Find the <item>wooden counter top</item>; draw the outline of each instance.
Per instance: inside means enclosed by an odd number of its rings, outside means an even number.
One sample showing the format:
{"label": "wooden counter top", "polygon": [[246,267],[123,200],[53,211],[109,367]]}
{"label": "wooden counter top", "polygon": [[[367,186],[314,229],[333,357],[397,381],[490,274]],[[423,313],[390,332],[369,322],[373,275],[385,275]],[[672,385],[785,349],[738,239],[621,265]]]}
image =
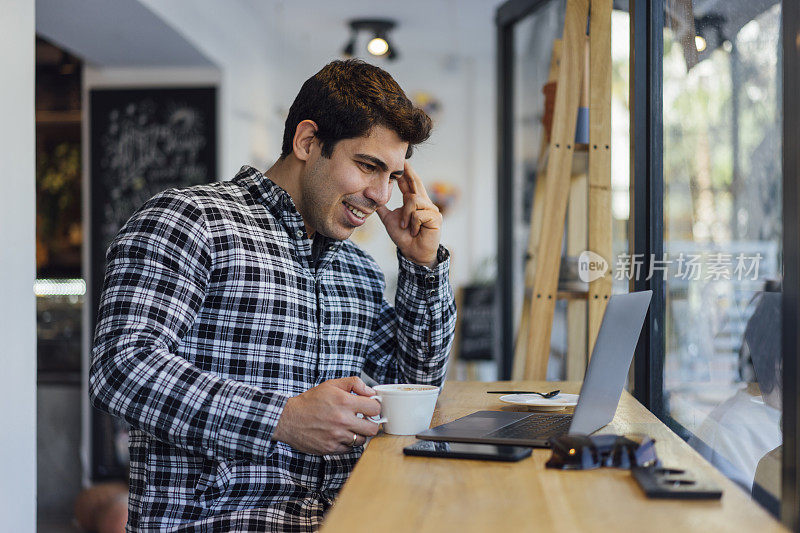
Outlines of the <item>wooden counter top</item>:
{"label": "wooden counter top", "polygon": [[[656,439],[656,451],[665,466],[681,466],[698,478],[709,479],[725,490],[722,499],[715,501],[648,500],[627,471],[607,468],[590,471],[565,471],[544,469],[551,451],[535,448],[531,457],[516,463],[412,457],[403,456],[402,448],[414,442],[415,438],[380,434],[372,440],[324,521],[321,532],[473,532],[501,531],[505,532],[540,531],[564,532],[587,531],[704,531],[745,531],[762,533],[787,530],[743,491],[717,471],[696,452],[648,411],[628,393],[624,392],[614,419],[601,433],[645,433]],[[564,392],[579,393],[580,382],[446,382],[431,425],[438,425],[479,410],[518,410],[484,391],[497,389],[544,390],[559,388]]]}

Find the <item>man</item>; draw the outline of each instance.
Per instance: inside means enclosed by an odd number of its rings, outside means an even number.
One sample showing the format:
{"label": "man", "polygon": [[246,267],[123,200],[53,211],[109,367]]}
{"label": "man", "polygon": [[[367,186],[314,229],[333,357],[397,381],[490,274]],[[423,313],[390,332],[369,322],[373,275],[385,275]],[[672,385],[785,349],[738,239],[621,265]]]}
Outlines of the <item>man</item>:
{"label": "man", "polygon": [[[362,371],[379,382],[442,383],[455,320],[455,305],[448,279],[449,253],[439,244],[442,218],[413,169],[406,162],[414,146],[428,138],[431,122],[422,110],[414,107],[388,72],[359,61],[334,61],[304,83],[288,114],[280,160],[264,173],[245,166],[232,181],[167,191],[152,198],[127,222],[109,248],[90,374],[90,396],[95,406],[129,422],[131,468],[128,530],[171,529],[183,531],[304,531],[315,529],[360,455],[367,437],[377,434],[378,426],[365,418],[381,412],[373,391],[358,377]],[[398,248],[399,276],[395,309],[383,299],[384,278],[374,261],[346,238],[373,213],[377,213]],[[392,211],[386,208],[395,181],[403,196],[403,206]]]}

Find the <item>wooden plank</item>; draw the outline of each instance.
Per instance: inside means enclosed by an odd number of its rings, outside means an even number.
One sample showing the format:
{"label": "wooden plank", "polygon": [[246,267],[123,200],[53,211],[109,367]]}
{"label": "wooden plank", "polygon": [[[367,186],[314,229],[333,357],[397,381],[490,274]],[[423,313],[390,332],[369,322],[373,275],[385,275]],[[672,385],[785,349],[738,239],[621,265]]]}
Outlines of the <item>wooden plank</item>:
{"label": "wooden plank", "polygon": [[566,361],[566,370],[565,375],[568,380],[582,380],[584,376],[587,362],[587,301],[575,300],[571,300],[567,302],[567,329],[568,333]]}
{"label": "wooden plank", "polygon": [[[521,379],[524,375],[524,370],[527,358],[527,345],[530,320],[531,296],[533,288],[535,274],[536,252],[541,232],[545,198],[545,176],[541,173],[537,173],[531,217],[531,226],[529,237],[527,260],[525,267],[525,284],[526,290],[523,303],[523,307],[515,347],[514,364],[512,376],[516,379]],[[540,159],[547,160],[547,149],[541,151]],[[546,143],[543,135],[543,144],[546,149]],[[545,168],[543,164],[540,168]]]}
{"label": "wooden plank", "polygon": [[589,217],[588,248],[605,259],[609,267],[604,276],[590,283],[588,309],[589,331],[588,354],[593,350],[607,302],[612,290],[612,271],[614,264],[612,256],[611,168],[611,22],[612,0],[592,0],[590,27],[590,96],[589,191]]}
{"label": "wooden plank", "polygon": [[528,331],[530,319],[531,298],[532,288],[531,291],[527,291],[523,299],[523,305],[521,313],[520,322],[515,342],[515,349],[512,370],[512,379],[523,379],[525,371],[525,367],[527,362],[527,349]]}
{"label": "wooden plank", "polygon": [[[403,455],[402,448],[414,442],[415,438],[380,434],[371,441],[323,523],[322,532],[427,532],[545,531],[566,532],[642,531],[672,533],[681,531],[720,532],[758,531],[762,533],[788,531],[738,486],[723,476],[687,444],[650,413],[625,391],[613,420],[601,433],[643,433],[655,438],[657,454],[667,466],[681,466],[699,479],[711,481],[724,490],[720,501],[648,500],[632,478],[629,471],[609,468],[578,472],[546,469],[544,465],[550,456],[548,449],[535,449],[531,457],[516,463],[410,457]],[[438,425],[481,409],[517,410],[485,392],[500,389],[543,390],[558,388],[566,392],[578,393],[580,382],[540,382],[446,383],[437,404],[432,425]]]}
{"label": "wooden plank", "polygon": [[554,117],[545,182],[545,201],[541,234],[536,256],[536,268],[528,334],[528,355],[525,373],[527,379],[545,379],[550,349],[550,341],[557,287],[569,187],[567,186],[571,173],[578,103],[585,42],[585,31],[588,12],[588,0],[569,0],[566,5],[565,25],[563,35],[562,54],[557,85]]}
{"label": "wooden plank", "polygon": [[[567,303],[567,341],[566,364],[566,379],[579,381],[583,379],[586,364],[587,336],[587,301],[578,299],[570,299]],[[573,258],[577,257],[587,248],[587,195],[588,189],[587,176],[585,173],[572,176],[569,198],[567,220],[567,242],[566,249],[568,257]]]}

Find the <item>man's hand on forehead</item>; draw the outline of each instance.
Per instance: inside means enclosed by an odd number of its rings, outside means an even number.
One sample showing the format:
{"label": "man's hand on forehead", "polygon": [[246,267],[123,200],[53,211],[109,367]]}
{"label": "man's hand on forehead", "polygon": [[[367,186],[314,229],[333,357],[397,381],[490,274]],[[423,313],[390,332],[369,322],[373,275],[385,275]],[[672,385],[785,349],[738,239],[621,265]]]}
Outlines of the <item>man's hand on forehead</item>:
{"label": "man's hand on forehead", "polygon": [[389,235],[398,247],[403,256],[415,263],[425,266],[432,267],[436,265],[438,249],[441,237],[442,215],[429,197],[420,177],[406,160],[404,167],[404,174],[397,179],[398,187],[403,196],[403,205],[391,211],[385,206],[377,207],[377,212]]}

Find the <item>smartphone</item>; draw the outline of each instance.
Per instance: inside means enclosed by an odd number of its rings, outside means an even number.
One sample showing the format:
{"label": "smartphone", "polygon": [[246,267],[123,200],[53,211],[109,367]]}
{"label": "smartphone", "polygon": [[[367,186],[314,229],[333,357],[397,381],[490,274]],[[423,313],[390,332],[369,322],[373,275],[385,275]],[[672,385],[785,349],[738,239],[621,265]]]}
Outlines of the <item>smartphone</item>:
{"label": "smartphone", "polygon": [[502,461],[518,461],[531,455],[533,449],[529,447],[483,444],[476,444],[419,440],[403,449],[405,455],[450,458],[455,458]]}

